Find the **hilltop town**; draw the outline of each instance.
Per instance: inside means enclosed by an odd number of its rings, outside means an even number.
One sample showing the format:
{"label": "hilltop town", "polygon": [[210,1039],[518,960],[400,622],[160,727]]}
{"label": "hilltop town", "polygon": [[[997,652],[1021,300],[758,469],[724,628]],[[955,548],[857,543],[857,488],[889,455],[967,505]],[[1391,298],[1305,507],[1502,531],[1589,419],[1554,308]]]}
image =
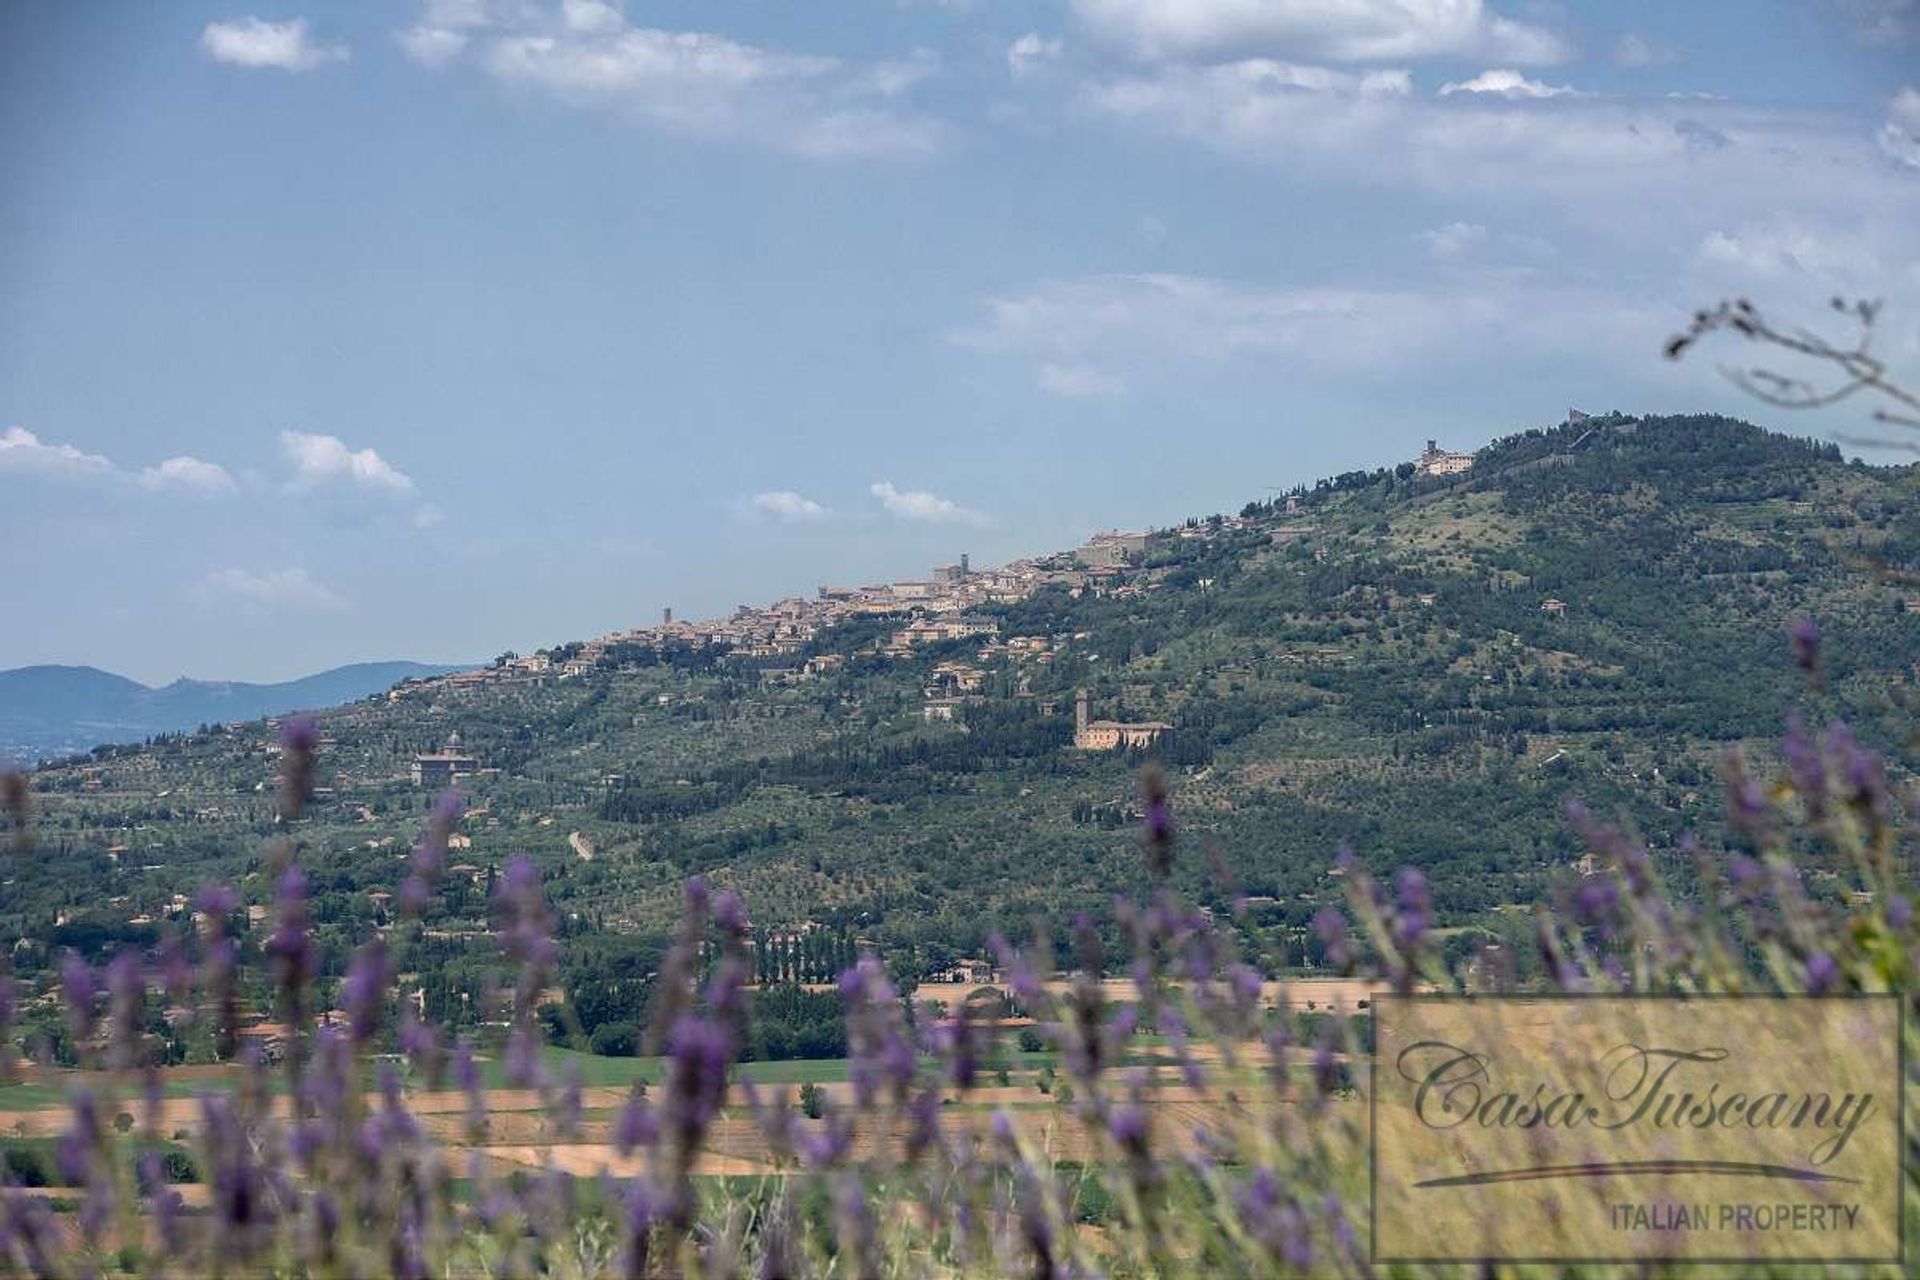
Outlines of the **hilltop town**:
{"label": "hilltop town", "polygon": [[[1263,522],[1245,514],[1197,520],[1164,531],[1100,531],[1071,551],[1018,559],[998,567],[975,567],[965,552],[953,563],[935,566],[925,579],[850,586],[821,585],[813,597],[793,596],[763,606],[742,604],[724,618],[682,620],[666,607],[658,624],[638,626],[525,655],[505,654],[491,666],[403,683],[389,695],[395,702],[426,689],[543,684],[582,677],[633,651],[710,650],[761,662],[760,679],[768,684],[795,684],[834,674],[847,660],[842,652],[804,653],[821,635],[852,620],[899,617],[901,625],[873,645],[873,651],[897,658],[940,642],[977,639],[979,662],[1043,660],[1051,656],[1057,638],[1045,635],[1003,635],[998,620],[977,612],[981,607],[1016,604],[1049,587],[1065,590],[1071,598],[1135,598],[1164,584],[1145,568],[1151,552],[1160,546],[1200,543],[1254,529]],[[1173,728],[1168,723],[1095,720],[1084,696],[1077,701],[1074,744],[1085,751],[1147,748]],[[936,665],[921,714],[928,721],[950,721],[965,703],[977,700],[986,675],[980,667],[960,661]],[[418,756],[412,770],[417,785],[449,785],[479,771],[481,762],[454,746]],[[1425,451],[1402,469],[1429,480],[1462,476],[1472,470],[1474,454],[1444,451],[1429,439]],[[1273,526],[1272,515],[1300,516],[1305,489],[1287,495],[1265,522],[1276,545],[1290,542],[1308,531],[1302,525]]]}
{"label": "hilltop town", "polygon": [[[857,618],[904,616],[907,620],[878,647],[896,656],[939,641],[981,638],[984,658],[1042,651],[1044,637],[999,637],[996,620],[973,612],[981,606],[1013,604],[1048,586],[1100,595],[1125,591],[1135,578],[1155,537],[1213,537],[1222,529],[1242,529],[1252,522],[1237,517],[1217,525],[1193,525],[1170,534],[1107,532],[1096,534],[1075,551],[1018,560],[997,568],[975,568],[964,553],[956,563],[934,567],[926,579],[856,586],[821,586],[814,597],[794,596],[761,606],[742,604],[724,619],[677,620],[669,607],[659,623],[631,628],[526,656],[508,655],[489,667],[405,683],[398,691],[440,685],[455,687],[575,678],[598,668],[627,645],[657,649],[718,647],[739,658],[772,659],[797,655],[825,631]],[[838,655],[821,655],[793,668],[767,667],[769,679],[802,680],[834,670]]]}

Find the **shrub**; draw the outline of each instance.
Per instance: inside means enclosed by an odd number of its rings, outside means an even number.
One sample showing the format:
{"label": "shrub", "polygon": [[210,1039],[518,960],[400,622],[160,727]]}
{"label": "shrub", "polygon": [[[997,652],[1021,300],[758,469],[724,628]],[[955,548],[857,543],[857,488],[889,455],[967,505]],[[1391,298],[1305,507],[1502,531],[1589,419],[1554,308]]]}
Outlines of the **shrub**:
{"label": "shrub", "polygon": [[52,1167],[46,1153],[39,1148],[10,1145],[0,1148],[0,1168],[4,1169],[5,1180],[15,1185],[28,1188],[43,1188],[55,1185]]}

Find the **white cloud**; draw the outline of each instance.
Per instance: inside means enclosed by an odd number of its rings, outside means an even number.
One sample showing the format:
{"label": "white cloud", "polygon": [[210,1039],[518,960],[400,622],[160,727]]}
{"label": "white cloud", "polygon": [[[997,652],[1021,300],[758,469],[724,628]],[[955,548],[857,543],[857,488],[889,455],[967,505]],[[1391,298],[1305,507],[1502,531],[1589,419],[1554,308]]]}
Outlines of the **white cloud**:
{"label": "white cloud", "polygon": [[1206,67],[1170,65],[1084,83],[1078,91],[1081,109],[1114,125],[1212,149],[1246,162],[1287,171],[1291,181],[1345,181],[1372,190],[1418,190],[1476,203],[1496,192],[1507,215],[1521,208],[1584,229],[1614,253],[1689,254],[1703,234],[1769,208],[1819,221],[1852,218],[1873,221],[1890,240],[1914,246],[1911,185],[1887,163],[1883,150],[1900,151],[1904,128],[1897,117],[1879,138],[1855,116],[1829,111],[1660,98],[1637,100],[1575,95],[1540,102],[1465,91],[1442,97],[1407,94],[1379,74],[1356,79],[1321,68],[1252,60]]}
{"label": "white cloud", "polygon": [[1429,252],[1437,259],[1451,259],[1460,257],[1486,241],[1488,233],[1485,225],[1463,221],[1457,221],[1418,233],[1418,238],[1427,245]]}
{"label": "white cloud", "polygon": [[34,432],[14,425],[0,435],[0,473],[35,474],[69,476],[105,476],[114,473],[113,464],[104,456],[86,453],[72,445],[42,442]]}
{"label": "white cloud", "polygon": [[1920,169],[1920,89],[1911,86],[1902,89],[1891,102],[1887,118],[1877,136],[1878,144],[1884,153],[1906,167]]}
{"label": "white cloud", "polygon": [[353,451],[336,436],[290,431],[280,433],[283,449],[295,469],[291,484],[298,489],[309,489],[336,484],[396,496],[412,495],[415,488],[413,480],[387,463],[372,447]]}
{"label": "white cloud", "polygon": [[439,67],[459,56],[468,46],[474,33],[489,26],[491,22],[484,0],[423,0],[419,23],[397,33],[397,39],[405,53],[416,61],[431,67]]}
{"label": "white cloud", "polygon": [[829,513],[822,505],[791,490],[777,490],[757,493],[748,500],[748,507],[752,512],[786,522],[801,522],[821,519]]}
{"label": "white cloud", "polygon": [[1439,92],[1442,97],[1459,93],[1486,94],[1511,99],[1541,99],[1572,95],[1576,92],[1570,86],[1554,86],[1529,79],[1515,69],[1491,69],[1470,80],[1443,84]]}
{"label": "white cloud", "polygon": [[290,568],[256,573],[236,568],[230,568],[210,573],[195,586],[192,597],[205,605],[237,604],[254,611],[267,612],[332,613],[345,611],[349,606],[346,600],[311,576],[305,568]]}
{"label": "white cloud", "polygon": [[[1694,265],[1705,280],[1728,292],[1750,292],[1764,286],[1782,286],[1802,296],[1823,299],[1836,293],[1874,296],[1895,282],[1893,273],[1873,242],[1860,230],[1817,225],[1785,216],[1760,223],[1742,225],[1733,230],[1712,230],[1701,240]],[[1908,288],[1920,284],[1920,261],[1908,269]]]}
{"label": "white cloud", "polygon": [[1145,58],[1234,58],[1251,54],[1361,62],[1439,57],[1496,59],[1525,66],[1559,62],[1570,54],[1567,45],[1551,32],[1493,14],[1481,0],[1072,0],[1074,10],[1091,31]]}
{"label": "white cloud", "polygon": [[[1386,289],[1354,286],[1267,287],[1197,276],[1162,274],[1111,275],[1040,283],[1022,294],[987,299],[983,321],[952,336],[956,343],[976,350],[1031,360],[1038,376],[1050,365],[1125,368],[1163,381],[1204,380],[1228,374],[1287,378],[1388,375],[1444,360],[1484,358],[1489,350],[1509,357],[1528,351],[1562,355],[1596,345],[1654,351],[1673,314],[1643,303],[1627,304],[1595,291],[1482,270],[1465,289],[1454,279],[1441,286]],[[1558,324],[1541,325],[1543,313],[1564,317]]]}
{"label": "white cloud", "polygon": [[1006,56],[1010,72],[1016,77],[1024,77],[1060,61],[1064,52],[1063,41],[1057,38],[1044,38],[1034,32],[1028,32],[1015,40],[1009,45]]}
{"label": "white cloud", "polygon": [[887,480],[871,484],[868,491],[880,501],[887,512],[901,519],[932,523],[947,523],[984,524],[987,520],[982,514],[966,508],[951,500],[927,491],[901,490]]}
{"label": "white cloud", "polygon": [[351,55],[344,45],[318,43],[312,38],[305,18],[296,18],[281,22],[270,22],[250,16],[226,22],[209,22],[203,30],[200,42],[202,50],[216,62],[252,69],[272,68],[294,72],[310,71],[333,62],[344,61]]}
{"label": "white cloud", "polygon": [[595,0],[566,0],[561,4],[522,3],[490,10],[455,0],[428,0],[418,24],[398,34],[403,48],[419,62],[437,67],[466,57],[503,82],[547,92],[571,104],[604,108],[664,131],[695,137],[749,141],[802,157],[824,159],[919,156],[935,151],[948,134],[942,123],[903,106],[901,100],[914,86],[938,72],[938,58],[922,49],[903,58],[852,65],[838,58],[777,51],[702,32],[678,32],[633,25],[618,7]]}
{"label": "white cloud", "polygon": [[415,61],[430,67],[440,67],[459,56],[467,46],[469,38],[465,32],[449,28],[422,25],[401,30],[395,37],[405,53]]}
{"label": "white cloud", "polygon": [[141,472],[137,480],[142,487],[158,491],[177,491],[211,496],[234,492],[239,488],[235,479],[222,465],[183,455],[169,458]]}
{"label": "white cloud", "polygon": [[1083,364],[1049,362],[1041,363],[1035,375],[1038,386],[1050,394],[1064,398],[1112,398],[1124,395],[1126,388],[1123,381],[1096,368]]}

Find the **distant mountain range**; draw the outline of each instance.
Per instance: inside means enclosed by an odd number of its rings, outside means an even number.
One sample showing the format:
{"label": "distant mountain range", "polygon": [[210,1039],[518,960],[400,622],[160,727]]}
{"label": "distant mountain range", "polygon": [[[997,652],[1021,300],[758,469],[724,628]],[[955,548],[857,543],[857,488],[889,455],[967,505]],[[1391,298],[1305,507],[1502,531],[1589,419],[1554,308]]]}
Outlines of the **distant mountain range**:
{"label": "distant mountain range", "polygon": [[266,684],[180,679],[158,689],[90,666],[39,665],[0,671],[0,756],[31,762],[86,751],[100,744],[136,742],[157,734],[192,729],[203,724],[243,721],[295,711],[328,707],[380,692],[405,679],[438,675],[463,669],[460,665],[389,661],[347,665],[285,682]]}

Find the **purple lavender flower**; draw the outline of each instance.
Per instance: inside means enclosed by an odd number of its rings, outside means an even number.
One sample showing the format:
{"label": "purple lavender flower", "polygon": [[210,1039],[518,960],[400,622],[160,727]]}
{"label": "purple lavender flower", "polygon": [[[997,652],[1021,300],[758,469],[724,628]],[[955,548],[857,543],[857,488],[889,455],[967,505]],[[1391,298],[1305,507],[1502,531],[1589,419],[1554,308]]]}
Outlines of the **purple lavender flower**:
{"label": "purple lavender flower", "polygon": [[1127,1103],[1114,1107],[1108,1122],[1109,1137],[1123,1152],[1131,1156],[1146,1154],[1149,1134],[1148,1116],[1143,1107]]}
{"label": "purple lavender flower", "polygon": [[840,1249],[850,1262],[849,1274],[866,1276],[881,1274],[876,1252],[877,1238],[877,1225],[861,1178],[847,1170],[835,1179],[833,1195],[837,1241]]}
{"label": "purple lavender flower", "polygon": [[955,1016],[936,1021],[930,1033],[931,1045],[936,1055],[946,1059],[950,1078],[956,1087],[963,1090],[971,1088],[976,1080],[978,1067],[977,1038],[964,1005]]}
{"label": "purple lavender flower", "polygon": [[1045,997],[1044,987],[1038,973],[1032,964],[998,933],[990,936],[988,944],[1005,975],[1008,986],[1017,1001],[1028,1010],[1038,1009],[1043,1005]]}
{"label": "purple lavender flower", "polygon": [[1823,812],[1827,796],[1828,772],[1825,758],[1797,715],[1789,719],[1787,732],[1781,742],[1781,751],[1796,789],[1807,803],[1812,813],[1817,817]]}
{"label": "purple lavender flower", "polygon": [[56,1148],[56,1162],[63,1177],[72,1185],[91,1185],[99,1171],[97,1165],[104,1153],[105,1131],[98,1100],[92,1091],[82,1086],[74,1090],[71,1099],[69,1125],[62,1133]]}
{"label": "purple lavender flower", "polygon": [[582,1071],[578,1060],[569,1060],[564,1067],[561,1095],[555,1110],[556,1123],[560,1136],[570,1141],[578,1136],[584,1107]]}
{"label": "purple lavender flower", "polygon": [[1764,785],[1740,772],[1736,772],[1729,780],[1727,789],[1730,821],[1733,827],[1756,843],[1765,843],[1771,813]]}
{"label": "purple lavender flower", "polygon": [[1279,1178],[1271,1168],[1263,1165],[1256,1168],[1247,1180],[1235,1192],[1234,1203],[1242,1222],[1252,1236],[1273,1252],[1279,1253],[1284,1234],[1278,1215],[1283,1204]]}
{"label": "purple lavender flower", "polygon": [[83,959],[76,953],[69,953],[62,969],[62,982],[72,1038],[77,1044],[89,1039],[94,1024],[97,989],[93,972]]}
{"label": "purple lavender flower", "polygon": [[625,1225],[626,1240],[623,1251],[624,1273],[634,1280],[649,1273],[648,1258],[652,1232],[665,1215],[662,1197],[648,1178],[636,1177],[630,1182],[626,1206]]}
{"label": "purple lavender flower", "polygon": [[523,1088],[538,1087],[544,1082],[544,1073],[539,1052],[539,1042],[530,1021],[518,1021],[509,1031],[503,1059],[503,1076],[510,1085]]}
{"label": "purple lavender flower", "polygon": [[803,1139],[803,1154],[809,1167],[817,1170],[829,1167],[844,1159],[852,1149],[854,1133],[850,1118],[843,1111],[833,1110],[825,1115],[819,1127]]}
{"label": "purple lavender flower", "polygon": [[614,1147],[622,1157],[629,1156],[636,1149],[653,1147],[659,1136],[658,1118],[644,1097],[634,1096],[629,1098],[616,1118],[613,1130]]}
{"label": "purple lavender flower", "polygon": [[1841,984],[1842,977],[1838,964],[1830,954],[1824,951],[1817,951],[1808,956],[1805,966],[1805,984],[1807,992],[1812,995],[1827,995],[1838,989]]}
{"label": "purple lavender flower", "polygon": [[205,886],[198,892],[196,904],[198,911],[216,923],[231,915],[238,905],[238,895],[231,887],[223,885]]}
{"label": "purple lavender flower", "polygon": [[1608,931],[1615,921],[1620,901],[1617,886],[1611,880],[1595,878],[1584,881],[1573,894],[1573,912],[1576,919],[1584,926],[1599,926]]}
{"label": "purple lavender flower", "polygon": [[364,1044],[373,1038],[379,1027],[391,978],[391,968],[385,944],[377,935],[357,951],[341,988],[341,1001],[354,1044]]}
{"label": "purple lavender flower", "polygon": [[942,1102],[937,1089],[929,1088],[916,1093],[909,1106],[910,1127],[905,1147],[906,1158],[910,1161],[919,1159],[939,1144],[939,1119]]}
{"label": "purple lavender flower", "polygon": [[306,876],[297,865],[291,865],[281,876],[277,889],[279,924],[265,948],[273,958],[280,988],[295,1009],[311,977],[315,958],[307,905],[308,883]]}
{"label": "purple lavender flower", "polygon": [[670,1029],[667,1045],[667,1077],[668,1115],[677,1124],[684,1139],[698,1140],[717,1116],[726,1094],[728,1069],[732,1056],[732,1044],[725,1028],[707,1019],[686,1014]]}
{"label": "purple lavender flower", "polygon": [[1396,881],[1397,907],[1394,923],[1395,942],[1405,953],[1417,949],[1431,926],[1433,906],[1427,879],[1419,869],[1409,866],[1401,870]]}
{"label": "purple lavender flower", "polygon": [[319,738],[317,727],[311,716],[299,715],[288,719],[282,726],[279,740],[283,751],[282,760],[280,807],[282,817],[290,819],[298,817],[311,793],[314,773],[314,758]]}
{"label": "purple lavender flower", "polygon": [[279,734],[279,742],[283,749],[294,752],[311,753],[317,749],[319,738],[318,728],[315,720],[311,715],[299,714],[288,718],[281,727]]}
{"label": "purple lavender flower", "polygon": [[1811,617],[1800,617],[1789,623],[1787,628],[1790,647],[1795,661],[1804,670],[1812,674],[1818,669],[1819,663],[1821,637],[1818,625]]}
{"label": "purple lavender flower", "polygon": [[24,851],[28,846],[31,834],[31,783],[26,773],[19,768],[0,768],[0,806],[4,808],[13,826],[13,839],[16,850]]}
{"label": "purple lavender flower", "polygon": [[455,789],[440,793],[430,808],[427,825],[415,847],[407,876],[402,884],[399,897],[401,909],[408,916],[418,916],[424,913],[443,874],[448,843],[464,807],[463,797]]}
{"label": "purple lavender flower", "polygon": [[713,912],[715,923],[725,932],[736,939],[744,938],[750,927],[750,921],[744,899],[735,891],[722,892],[715,900]]}
{"label": "purple lavender flower", "polygon": [[552,918],[538,874],[530,860],[524,857],[516,857],[509,861],[496,891],[496,899],[502,918],[498,941],[508,957],[530,970],[543,974],[553,965],[557,954],[551,935]]}
{"label": "purple lavender flower", "polygon": [[1339,911],[1331,907],[1323,907],[1313,916],[1312,929],[1321,946],[1327,968],[1342,972],[1350,970],[1354,962],[1346,921]]}
{"label": "purple lavender flower", "polygon": [[1147,848],[1149,868],[1156,877],[1164,878],[1171,869],[1172,850],[1175,835],[1170,798],[1165,775],[1157,766],[1149,765],[1141,771],[1139,781],[1143,812],[1142,836]]}
{"label": "purple lavender flower", "polygon": [[112,1014],[112,1039],[115,1065],[124,1069],[135,1062],[144,1025],[145,978],[139,958],[130,952],[121,952],[110,960],[107,971],[107,984]]}

